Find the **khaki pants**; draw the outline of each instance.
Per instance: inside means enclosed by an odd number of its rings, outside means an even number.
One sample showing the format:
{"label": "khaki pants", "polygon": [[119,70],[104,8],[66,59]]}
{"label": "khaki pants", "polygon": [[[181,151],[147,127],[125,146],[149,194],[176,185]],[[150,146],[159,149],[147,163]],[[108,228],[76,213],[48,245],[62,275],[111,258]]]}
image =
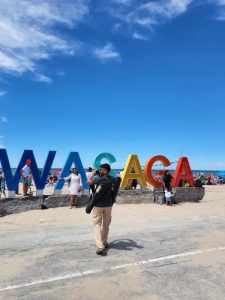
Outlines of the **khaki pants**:
{"label": "khaki pants", "polygon": [[111,215],[112,207],[94,207],[93,214],[93,218],[95,229],[95,239],[97,248],[104,249],[107,242],[109,229],[109,226],[111,222]]}

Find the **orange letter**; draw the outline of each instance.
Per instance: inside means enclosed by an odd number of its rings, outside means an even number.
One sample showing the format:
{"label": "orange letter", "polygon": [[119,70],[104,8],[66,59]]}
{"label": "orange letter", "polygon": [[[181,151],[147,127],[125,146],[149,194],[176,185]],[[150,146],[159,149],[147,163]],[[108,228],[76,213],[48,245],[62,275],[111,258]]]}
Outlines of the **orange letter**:
{"label": "orange letter", "polygon": [[162,164],[166,167],[171,165],[170,161],[164,156],[160,155],[156,155],[147,160],[146,164],[145,165],[144,172],[145,178],[149,184],[154,185],[152,186],[158,187],[163,186],[163,183],[155,180],[152,174],[152,168],[155,162],[158,161],[162,162]]}
{"label": "orange letter", "polygon": [[[141,187],[145,187],[147,186],[142,172],[140,163],[137,155],[131,155],[131,153],[128,157],[124,170],[122,176],[121,187],[125,188],[129,179],[136,179],[138,180]],[[133,169],[135,171],[132,173]]]}
{"label": "orange letter", "polygon": [[190,185],[194,187],[194,180],[191,169],[189,163],[188,158],[186,157],[180,157],[177,165],[173,179],[171,183],[171,186],[178,187],[179,185],[180,180],[184,180],[188,181]]}

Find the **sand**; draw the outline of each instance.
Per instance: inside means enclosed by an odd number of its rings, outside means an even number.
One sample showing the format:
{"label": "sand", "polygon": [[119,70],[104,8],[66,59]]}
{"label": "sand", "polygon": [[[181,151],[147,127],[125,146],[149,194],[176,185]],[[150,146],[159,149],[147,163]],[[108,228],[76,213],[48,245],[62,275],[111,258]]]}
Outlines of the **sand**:
{"label": "sand", "polygon": [[[170,220],[193,217],[194,218],[204,216],[208,216],[223,215],[225,212],[225,186],[206,186],[206,193],[204,199],[198,203],[192,202],[185,202],[178,205],[169,206],[154,204],[131,204],[119,205],[115,204],[113,208],[113,221],[118,223],[122,220],[131,226],[135,226],[129,222],[133,218],[141,218],[145,221],[149,219],[156,224],[162,222],[169,222]],[[46,210],[34,210],[17,214],[10,215],[0,218],[0,224],[14,224],[23,226],[27,224],[30,226],[67,226],[79,224],[89,224],[93,221],[91,217],[85,213],[85,208],[77,208],[70,210],[66,207],[62,207],[58,208],[54,208]]]}

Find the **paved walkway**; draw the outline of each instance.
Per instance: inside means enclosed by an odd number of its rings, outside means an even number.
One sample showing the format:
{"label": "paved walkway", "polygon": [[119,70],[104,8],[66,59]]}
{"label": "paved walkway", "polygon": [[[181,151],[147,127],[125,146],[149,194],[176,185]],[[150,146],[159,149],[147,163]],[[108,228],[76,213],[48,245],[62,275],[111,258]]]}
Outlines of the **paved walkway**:
{"label": "paved walkway", "polygon": [[[45,222],[44,218],[39,220],[39,227],[36,222],[15,221],[16,225],[12,224],[12,218],[17,218],[10,216],[1,219],[0,240],[0,261],[1,265],[0,280],[0,299],[108,299],[183,299],[225,299],[225,209],[224,202],[219,201],[220,197],[217,197],[218,205],[213,201],[214,207],[218,207],[218,214],[215,208],[212,214],[201,213],[201,207],[209,205],[212,193],[208,195],[202,204],[190,203],[189,208],[193,207],[193,213],[181,213],[186,207],[184,203],[179,207],[165,207],[157,206],[157,210],[165,211],[167,215],[152,216],[146,212],[140,213],[140,207],[135,210],[136,205],[114,206],[114,216],[110,232],[110,247],[103,257],[96,256],[91,216],[85,216],[83,224],[75,219],[84,213],[84,208],[72,211],[65,208],[59,208],[56,212],[63,212],[66,219],[66,214],[74,214],[74,222]],[[173,215],[176,210],[181,212],[180,215]],[[142,208],[150,209],[148,205],[141,205]],[[29,212],[18,217],[26,217]],[[118,210],[121,216],[115,216]],[[130,219],[125,216],[131,215]]]}

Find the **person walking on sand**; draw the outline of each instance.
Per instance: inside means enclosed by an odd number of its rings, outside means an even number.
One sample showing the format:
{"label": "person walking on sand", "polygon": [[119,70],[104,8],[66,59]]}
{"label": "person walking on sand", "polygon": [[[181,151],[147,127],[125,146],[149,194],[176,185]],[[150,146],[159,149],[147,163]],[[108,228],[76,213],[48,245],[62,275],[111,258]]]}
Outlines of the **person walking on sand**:
{"label": "person walking on sand", "polygon": [[77,199],[80,194],[82,191],[82,182],[81,177],[76,168],[73,168],[71,173],[69,176],[61,178],[59,179],[67,180],[71,180],[70,187],[70,206],[69,208],[71,209],[76,206]]}
{"label": "person walking on sand", "polygon": [[29,159],[27,159],[26,164],[22,169],[21,171],[21,175],[23,184],[23,195],[26,196],[30,196],[27,194],[28,190],[28,180],[30,173],[31,175],[31,171],[30,167],[32,163],[33,162]]}
{"label": "person walking on sand", "polygon": [[[107,243],[108,238],[109,226],[111,222],[111,213],[113,204],[112,191],[111,185],[102,194],[95,204],[93,212],[93,218],[95,229],[95,238],[97,249],[96,254],[102,255],[105,249],[108,248],[108,241]],[[100,177],[94,177],[94,173],[87,182],[91,185],[95,185],[95,184],[99,185],[102,181],[106,181],[112,178],[109,174],[111,169],[109,164],[102,164],[100,167]],[[97,189],[98,191],[98,186]]]}

